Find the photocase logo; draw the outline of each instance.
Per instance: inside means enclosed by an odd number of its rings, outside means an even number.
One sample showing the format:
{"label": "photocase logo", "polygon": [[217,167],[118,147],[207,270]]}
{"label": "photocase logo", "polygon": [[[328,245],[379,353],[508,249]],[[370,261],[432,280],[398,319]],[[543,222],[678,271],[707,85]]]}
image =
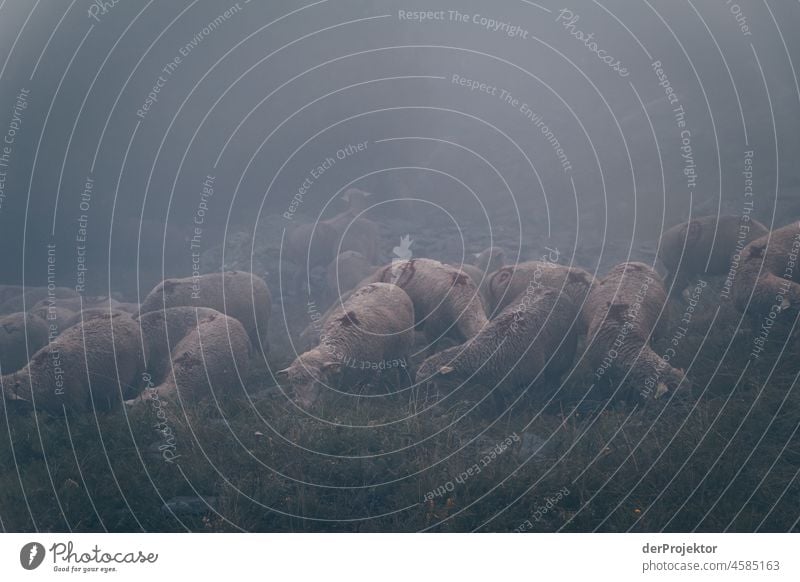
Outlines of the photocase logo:
{"label": "photocase logo", "polygon": [[41,565],[45,557],[45,549],[42,544],[35,542],[30,542],[23,546],[20,553],[20,562],[23,568],[27,570],[33,570]]}
{"label": "photocase logo", "polygon": [[392,276],[391,283],[396,284],[401,274],[399,267],[400,264],[411,259],[413,255],[411,247],[414,241],[410,239],[410,235],[407,234],[401,237],[400,245],[393,248],[393,252],[394,256],[392,260],[392,266],[391,270]]}

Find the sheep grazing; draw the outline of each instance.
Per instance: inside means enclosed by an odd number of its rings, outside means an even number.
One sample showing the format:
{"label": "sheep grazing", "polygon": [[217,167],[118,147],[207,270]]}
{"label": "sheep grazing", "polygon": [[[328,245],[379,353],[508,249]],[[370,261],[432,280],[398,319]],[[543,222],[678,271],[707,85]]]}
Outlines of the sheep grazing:
{"label": "sheep grazing", "polygon": [[800,266],[797,259],[800,254],[800,220],[776,230],[748,244],[741,253],[741,263],[731,288],[735,306],[742,312],[747,311],[758,316],[776,313],[776,315],[789,309],[794,313],[800,308]]}
{"label": "sheep grazing", "polygon": [[361,281],[374,272],[374,268],[363,254],[355,251],[344,251],[327,267],[326,280],[327,296],[331,302],[339,300],[343,294],[357,287]]}
{"label": "sheep grazing", "polygon": [[[217,399],[236,395],[243,388],[239,379],[248,374],[252,347],[246,330],[238,320],[220,313],[209,315],[195,327],[189,326],[187,335],[179,341],[171,353],[171,367],[162,383],[154,388],[145,390],[141,399],[148,400],[155,397],[176,399],[188,403],[194,403],[206,398]],[[181,318],[168,316],[167,326]]]}
{"label": "sheep grazing", "polygon": [[378,282],[359,288],[340,306],[334,310],[322,327],[320,345],[302,354],[286,369],[280,371],[275,375],[293,388],[298,404],[305,408],[311,407],[318,397],[323,386],[350,386],[373,379],[378,371],[405,367],[414,342],[414,305],[407,293],[397,286]]}
{"label": "sheep grazing", "polygon": [[370,282],[392,283],[404,289],[413,301],[417,326],[423,328],[429,340],[435,341],[446,335],[462,343],[475,336],[488,322],[486,314],[478,288],[471,278],[456,268],[431,259],[420,258],[407,260],[395,261],[391,264],[381,268],[370,278]]}
{"label": "sheep grazing", "polygon": [[216,273],[179,279],[167,279],[155,287],[142,302],[139,313],[143,314],[173,307],[208,307],[240,320],[255,346],[260,344],[267,350],[267,328],[271,310],[271,295],[265,282],[259,277],[245,271],[226,271],[222,273]]}
{"label": "sheep grazing", "polygon": [[588,346],[586,352],[587,361],[595,370],[595,380],[624,381],[630,391],[635,391],[642,400],[657,399],[674,391],[684,379],[683,371],[674,368],[663,358],[655,353],[649,343],[650,337],[656,334],[661,312],[667,300],[662,281],[652,268],[642,263],[628,262],[616,266],[589,293],[583,311],[584,320],[588,325]]}
{"label": "sheep grazing", "polygon": [[49,328],[46,322],[36,315],[21,313],[17,313],[0,317],[0,374],[8,374],[18,370],[27,364],[29,355],[33,354],[48,342],[49,334]]}
{"label": "sheep grazing", "polygon": [[550,289],[565,293],[576,306],[580,307],[584,302],[590,290],[596,281],[592,275],[581,268],[564,266],[550,261],[545,260],[525,262],[500,268],[491,275],[489,282],[489,312],[494,313],[501,310],[532,289],[539,288]]}
{"label": "sheep grazing", "polygon": [[475,336],[462,345],[454,346],[431,356],[422,363],[416,374],[416,381],[420,383],[440,379],[474,382],[491,387],[500,384],[516,387],[529,385],[537,379],[550,384],[557,382],[573,362],[577,341],[576,324],[578,320],[578,309],[569,297],[554,290],[537,288],[506,308],[493,319]]}
{"label": "sheep grazing", "polygon": [[147,370],[154,382],[158,384],[164,381],[169,370],[170,356],[175,346],[192,331],[198,328],[202,324],[223,315],[219,312],[211,308],[201,307],[173,307],[143,314],[138,318],[142,331],[142,336],[148,356],[147,363]]}
{"label": "sheep grazing", "polygon": [[733,273],[738,262],[735,258],[749,242],[766,234],[768,230],[764,225],[748,216],[729,216],[706,216],[676,225],[664,232],[660,241],[659,259],[669,273],[665,278],[665,285],[670,291],[670,296],[679,296],[685,289],[692,278],[698,275],[720,275]]}
{"label": "sheep grazing", "polygon": [[[488,321],[480,293],[472,279],[458,268],[430,259],[399,260],[379,269],[359,283],[358,287],[378,282],[394,284],[404,289],[413,301],[416,318],[416,327],[423,330],[429,341],[435,342],[446,336],[461,343],[474,336]],[[316,345],[319,337],[317,332],[338,308],[352,294],[344,293],[338,302],[331,306],[323,315],[307,326],[300,334],[300,345],[304,348]]]}
{"label": "sheep grazing", "polygon": [[63,409],[76,412],[113,409],[122,399],[132,398],[136,395],[141,384],[140,374],[144,365],[139,324],[124,312],[114,312],[68,329],[33,355],[29,363],[19,371],[1,378],[6,399],[29,402],[37,408],[55,414],[61,414]]}

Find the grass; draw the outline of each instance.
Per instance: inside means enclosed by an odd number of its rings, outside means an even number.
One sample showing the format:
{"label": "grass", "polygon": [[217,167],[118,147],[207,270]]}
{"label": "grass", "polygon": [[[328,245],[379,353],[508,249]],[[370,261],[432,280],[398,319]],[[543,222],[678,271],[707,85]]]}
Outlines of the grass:
{"label": "grass", "polygon": [[[580,364],[551,402],[538,395],[527,395],[501,415],[482,386],[466,386],[432,406],[412,399],[408,391],[380,398],[324,397],[319,421],[295,409],[261,367],[247,377],[247,394],[216,407],[208,402],[185,409],[169,404],[167,421],[174,434],[175,463],[166,462],[158,448],[165,445],[165,436],[155,430],[156,417],[149,406],[121,409],[104,415],[60,418],[10,409],[0,420],[0,524],[5,531],[501,531],[513,531],[528,522],[527,531],[798,531],[800,454],[800,397],[795,382],[800,366],[787,326],[775,326],[764,356],[748,364],[752,329],[736,335],[733,326],[715,323],[713,334],[703,341],[711,316],[706,310],[679,347],[675,362],[686,368],[693,383],[687,398],[656,406],[606,402],[586,393],[589,372]],[[491,449],[512,435],[518,440],[491,459]],[[478,463],[481,471],[457,480]],[[190,501],[178,510],[176,500]]]}

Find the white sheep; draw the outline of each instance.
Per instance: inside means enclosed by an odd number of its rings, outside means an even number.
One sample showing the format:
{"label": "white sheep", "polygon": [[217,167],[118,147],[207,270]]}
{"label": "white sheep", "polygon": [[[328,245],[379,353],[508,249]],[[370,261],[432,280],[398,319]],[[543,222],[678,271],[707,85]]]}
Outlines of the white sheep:
{"label": "white sheep", "polygon": [[659,258],[669,273],[665,278],[665,286],[669,289],[672,296],[679,296],[688,284],[691,277],[702,274],[709,275],[720,275],[728,273],[733,267],[732,256],[749,242],[766,234],[769,230],[755,219],[729,216],[705,216],[676,225],[664,232],[660,240]]}
{"label": "white sheep", "polygon": [[565,266],[551,261],[530,261],[502,267],[490,275],[488,294],[490,298],[488,308],[490,313],[495,313],[501,310],[532,289],[539,288],[546,288],[565,293],[571,299],[574,304],[580,308],[595,281],[594,277],[586,271],[578,267]]}
{"label": "white sheep", "polygon": [[405,367],[414,342],[414,306],[407,293],[397,286],[385,283],[372,283],[358,289],[340,306],[334,310],[321,329],[321,340],[318,346],[298,356],[289,367],[277,373],[277,377],[293,387],[298,403],[305,408],[312,406],[319,395],[322,387],[339,387],[373,379],[378,371]]}
{"label": "white sheep", "polygon": [[241,271],[226,271],[222,273],[215,273],[177,279],[167,279],[156,286],[147,296],[141,304],[140,314],[146,313],[172,307],[209,307],[239,320],[247,331],[254,345],[260,344],[267,350],[267,331],[271,308],[271,294],[264,280],[252,273]]}
{"label": "white sheep", "polygon": [[76,412],[111,409],[124,399],[133,398],[141,387],[144,362],[139,324],[124,312],[116,311],[69,328],[33,355],[29,363],[19,371],[2,377],[3,389],[6,399],[26,401],[41,410],[60,415],[63,409]]}
{"label": "white sheep", "polygon": [[800,310],[800,265],[797,260],[800,255],[800,220],[778,229],[748,244],[741,253],[741,262],[732,287],[732,294],[736,307],[741,311],[747,311],[758,316],[765,316],[774,312],[778,315],[788,310],[793,314]]}
{"label": "white sheep", "polygon": [[633,394],[633,400],[657,399],[675,391],[679,385],[687,386],[683,371],[675,368],[651,348],[650,340],[659,335],[664,326],[661,322],[666,313],[664,309],[667,299],[662,280],[650,266],[636,262],[618,264],[589,292],[583,311],[583,316],[588,328],[587,360],[594,369],[597,381],[624,382],[627,390],[620,390],[620,398],[628,399],[629,394]]}
{"label": "white sheep", "polygon": [[170,356],[171,364],[161,384],[152,389],[145,390],[141,400],[148,400],[156,394],[161,398],[178,399],[183,402],[192,403],[208,398],[219,399],[227,399],[242,394],[243,387],[240,380],[245,378],[248,373],[252,348],[247,332],[238,320],[220,313],[208,315],[200,324],[193,328],[189,326],[187,335],[177,343]]}
{"label": "white sheep", "polygon": [[516,388],[529,385],[536,381],[540,385],[555,384],[572,363],[575,355],[579,311],[570,298],[553,290],[537,288],[508,306],[475,336],[462,345],[454,346],[428,357],[417,370],[416,381],[420,383],[441,379],[474,382],[493,388],[501,383]]}

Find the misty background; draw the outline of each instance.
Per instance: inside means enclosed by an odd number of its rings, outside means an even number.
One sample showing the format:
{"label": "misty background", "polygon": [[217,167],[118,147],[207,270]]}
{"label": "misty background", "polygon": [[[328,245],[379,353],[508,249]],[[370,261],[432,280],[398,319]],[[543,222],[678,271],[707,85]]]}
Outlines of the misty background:
{"label": "misty background", "polygon": [[[120,2],[101,11],[94,2],[16,1],[4,2],[0,14],[0,133],[8,135],[21,90],[29,91],[11,146],[0,213],[1,283],[46,284],[48,244],[55,245],[57,284],[75,287],[79,220],[86,215],[86,292],[136,298],[164,276],[190,276],[192,269],[191,241],[206,179],[213,176],[213,191],[203,215],[201,251],[206,254],[240,231],[258,237],[341,211],[338,195],[351,185],[376,194],[367,216],[379,222],[402,219],[430,237],[456,223],[466,242],[456,241],[453,253],[477,251],[500,234],[517,243],[508,258],[532,258],[548,241],[592,271],[631,257],[651,257],[662,230],[693,215],[743,212],[745,151],[753,150],[754,216],[769,226],[780,226],[800,216],[798,152],[798,80],[792,64],[800,57],[800,41],[794,33],[800,12],[797,3],[724,2],[573,2],[567,5],[519,0],[406,3],[393,1],[261,2]],[[687,187],[680,128],[652,62],[659,60],[683,108],[697,177],[694,188]],[[337,161],[308,188],[292,221],[282,217],[309,173],[344,147],[366,142],[364,150]],[[623,64],[630,74],[622,78],[571,33],[593,33],[598,46]],[[519,109],[524,102],[552,132],[570,163],[565,171],[550,140]],[[453,83],[453,74],[507,91],[519,104]],[[518,27],[527,38],[485,28],[471,19],[476,14]],[[399,11],[445,11],[446,20],[421,22],[400,19]],[[568,30],[558,12],[565,7],[579,17]],[[138,115],[162,76],[162,84],[150,109]],[[80,206],[88,177],[94,182],[88,206]],[[470,15],[467,22],[448,20],[449,9]],[[169,74],[163,71],[183,50],[187,53]],[[202,270],[219,270],[207,260]]]}

